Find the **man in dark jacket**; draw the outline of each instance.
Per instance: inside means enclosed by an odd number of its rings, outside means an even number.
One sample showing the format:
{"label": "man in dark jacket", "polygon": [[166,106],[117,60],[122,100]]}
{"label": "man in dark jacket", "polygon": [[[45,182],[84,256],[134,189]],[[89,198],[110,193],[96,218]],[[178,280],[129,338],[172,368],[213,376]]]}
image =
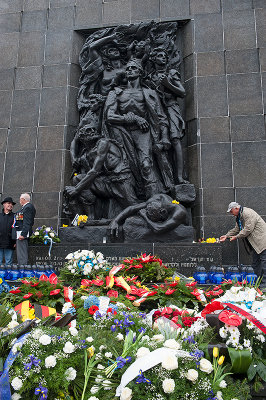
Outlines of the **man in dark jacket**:
{"label": "man in dark jacket", "polygon": [[32,233],[32,227],[34,223],[34,219],[36,212],[35,208],[30,202],[30,196],[27,192],[20,195],[20,203],[22,207],[20,211],[16,215],[16,220],[17,240],[16,244],[17,256],[17,261],[19,265],[26,265],[28,262],[28,239]]}
{"label": "man in dark jacket", "polygon": [[14,220],[14,214],[12,211],[13,207],[16,203],[12,199],[11,197],[7,197],[0,203],[3,205],[3,209],[0,215],[0,264],[2,264],[4,257],[6,266],[12,264],[14,245],[15,247],[15,240],[12,240],[12,227]]}

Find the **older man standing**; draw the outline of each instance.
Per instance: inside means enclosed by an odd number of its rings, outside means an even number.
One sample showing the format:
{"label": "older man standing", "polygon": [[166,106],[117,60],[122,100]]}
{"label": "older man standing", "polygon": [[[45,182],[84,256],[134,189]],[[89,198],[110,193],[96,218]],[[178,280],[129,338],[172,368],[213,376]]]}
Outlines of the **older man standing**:
{"label": "older man standing", "polygon": [[17,240],[16,244],[17,256],[17,261],[19,265],[26,265],[28,262],[28,239],[32,233],[32,227],[34,223],[34,219],[36,212],[35,207],[30,202],[31,199],[29,193],[23,193],[20,197],[20,203],[22,207],[20,211],[16,213],[16,220]]}
{"label": "older man standing", "polygon": [[236,223],[235,227],[220,237],[220,242],[224,242],[229,237],[231,242],[240,238],[248,241],[253,254],[253,261],[252,266],[254,270],[257,275],[262,277],[262,285],[265,286],[266,282],[266,223],[253,209],[242,206],[236,202],[231,202],[228,207],[227,212],[236,217]]}
{"label": "older man standing", "polygon": [[15,240],[12,240],[12,227],[14,220],[13,206],[16,204],[11,197],[7,197],[0,203],[3,205],[3,209],[0,215],[0,264],[2,264],[4,257],[6,265],[12,265],[13,252],[15,244]]}

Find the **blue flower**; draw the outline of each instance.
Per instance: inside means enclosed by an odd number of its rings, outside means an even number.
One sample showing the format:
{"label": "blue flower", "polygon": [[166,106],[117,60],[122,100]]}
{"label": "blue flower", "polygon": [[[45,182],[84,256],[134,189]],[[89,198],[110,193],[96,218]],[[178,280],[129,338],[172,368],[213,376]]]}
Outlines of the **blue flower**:
{"label": "blue flower", "polygon": [[98,297],[94,295],[91,295],[87,297],[84,301],[84,309],[87,309],[94,305],[98,306],[99,308],[100,302],[100,301]]}
{"label": "blue flower", "polygon": [[32,355],[31,354],[29,363],[25,363],[24,365],[24,369],[26,370],[30,370],[32,367],[33,366],[37,366],[40,362],[41,360],[36,358]]}
{"label": "blue flower", "polygon": [[139,384],[140,383],[146,383],[151,384],[151,381],[149,379],[145,378],[143,373],[141,369],[139,373],[139,374],[135,381],[135,383]]}
{"label": "blue flower", "polygon": [[39,386],[39,387],[35,389],[35,390],[34,394],[36,395],[40,395],[39,398],[39,400],[44,400],[48,398],[47,392],[48,394],[48,389],[40,385]]}

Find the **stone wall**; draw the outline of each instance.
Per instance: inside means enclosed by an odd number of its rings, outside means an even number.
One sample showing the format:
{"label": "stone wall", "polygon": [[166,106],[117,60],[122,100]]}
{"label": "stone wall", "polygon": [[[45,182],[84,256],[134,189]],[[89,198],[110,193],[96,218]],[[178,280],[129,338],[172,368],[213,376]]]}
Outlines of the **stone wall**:
{"label": "stone wall", "polygon": [[[83,43],[86,31],[96,28],[151,20],[160,21],[183,20],[182,32],[183,36],[184,80],[186,90],[187,156],[187,167],[190,181],[197,187],[198,201],[193,213],[198,236],[218,236],[231,226],[233,219],[225,214],[226,206],[233,199],[253,208],[262,215],[266,217],[266,151],[265,120],[266,56],[266,0],[0,0],[0,179],[2,196],[11,195],[17,202],[21,191],[31,192],[37,211],[36,225],[49,224],[56,228],[61,222],[62,189],[69,180],[71,168],[68,149],[78,121],[76,102],[79,74],[78,55]],[[227,263],[237,262],[238,252],[234,243],[224,246]]]}

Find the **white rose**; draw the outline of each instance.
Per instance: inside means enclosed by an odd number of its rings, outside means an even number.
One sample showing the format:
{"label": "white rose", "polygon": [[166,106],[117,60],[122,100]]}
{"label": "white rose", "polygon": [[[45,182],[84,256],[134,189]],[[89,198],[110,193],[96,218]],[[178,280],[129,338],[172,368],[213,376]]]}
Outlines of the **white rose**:
{"label": "white rose", "polygon": [[40,335],[39,341],[41,344],[46,345],[50,344],[51,342],[51,337],[49,335],[45,334],[41,336]]}
{"label": "white rose", "polygon": [[179,350],[180,348],[180,344],[174,339],[169,339],[164,342],[164,347],[170,348],[175,350]]}
{"label": "white rose", "polygon": [[78,330],[74,327],[70,327],[69,329],[69,333],[70,332],[72,336],[77,336],[78,334]]}
{"label": "white rose", "polygon": [[35,232],[34,233],[35,236],[39,236],[39,232],[37,231]]}
{"label": "white rose", "polygon": [[21,379],[17,377],[13,379],[11,383],[11,384],[15,391],[16,389],[17,391],[21,389],[23,385],[23,383]]}
{"label": "white rose", "polygon": [[162,367],[170,371],[170,370],[174,370],[178,368],[178,361],[175,355],[171,354],[167,355],[162,362]]}
{"label": "white rose", "polygon": [[87,336],[86,341],[89,343],[93,342],[94,338],[93,340],[93,337],[88,337]]}
{"label": "white rose", "polygon": [[172,393],[174,391],[175,387],[175,381],[172,379],[164,379],[163,383],[162,384],[163,389],[165,393]]}
{"label": "white rose", "polygon": [[11,396],[11,400],[17,400],[21,399],[21,397],[19,393],[15,393]]}
{"label": "white rose", "polygon": [[65,372],[65,377],[67,381],[73,381],[76,377],[77,373],[75,369],[71,367],[69,367]]}
{"label": "white rose", "polygon": [[130,400],[132,397],[132,390],[130,388],[126,387],[125,388],[124,387],[120,396],[120,400]]}
{"label": "white rose", "polygon": [[118,341],[122,341],[124,338],[123,334],[122,333],[118,333],[116,337]]}
{"label": "white rose", "polygon": [[140,347],[137,352],[136,357],[139,358],[140,358],[150,353],[150,350],[148,348],[144,347]]}
{"label": "white rose", "polygon": [[49,236],[53,238],[55,235],[52,231],[51,233],[50,231]]}
{"label": "white rose", "polygon": [[55,367],[56,363],[56,359],[52,354],[50,357],[49,355],[46,359],[45,357],[45,367],[47,368],[51,368]]}
{"label": "white rose", "polygon": [[211,362],[208,360],[204,358],[203,357],[200,361],[200,370],[209,374],[213,371],[213,367]]}
{"label": "white rose", "polygon": [[221,380],[220,384],[219,385],[220,388],[226,388],[227,386],[227,384],[225,380]]}
{"label": "white rose", "polygon": [[160,342],[164,341],[165,337],[164,339],[164,335],[160,334],[156,334],[158,335],[154,335],[151,339],[156,342]]}
{"label": "white rose", "polygon": [[74,352],[75,348],[75,347],[72,343],[68,341],[69,342],[66,342],[64,347],[63,350],[65,353],[69,354]]}
{"label": "white rose", "polygon": [[194,369],[190,369],[187,371],[186,378],[194,383],[198,378],[198,372]]}

